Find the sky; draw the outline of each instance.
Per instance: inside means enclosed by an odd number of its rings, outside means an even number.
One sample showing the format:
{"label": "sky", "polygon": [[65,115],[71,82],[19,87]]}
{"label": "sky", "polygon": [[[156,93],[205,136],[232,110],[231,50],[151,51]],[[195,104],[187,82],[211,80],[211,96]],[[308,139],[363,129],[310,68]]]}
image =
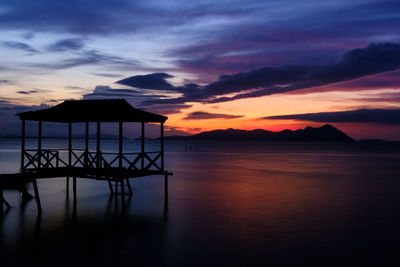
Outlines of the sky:
{"label": "sky", "polygon": [[18,134],[20,125],[15,113],[49,107],[70,99],[91,99],[124,98],[135,107],[168,116],[167,135],[190,134],[217,129],[264,129],[274,131],[332,124],[356,139],[376,138],[400,141],[400,2],[387,0],[319,1],[264,0],[246,1],[227,0],[215,1],[193,1],[72,0],[68,1],[38,0],[1,0],[0,8],[0,136]]}

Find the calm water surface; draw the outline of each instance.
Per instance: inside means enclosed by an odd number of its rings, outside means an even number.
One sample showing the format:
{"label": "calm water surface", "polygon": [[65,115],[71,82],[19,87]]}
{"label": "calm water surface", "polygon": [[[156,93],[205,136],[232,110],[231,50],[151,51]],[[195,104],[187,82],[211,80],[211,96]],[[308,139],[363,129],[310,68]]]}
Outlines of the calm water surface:
{"label": "calm water surface", "polygon": [[[44,213],[38,218],[34,201],[23,204],[17,191],[7,191],[5,195],[13,207],[0,224],[0,240],[1,266],[45,266],[117,265],[126,266],[253,266],[399,266],[400,218],[400,146],[386,145],[278,143],[264,143],[166,142],[166,168],[174,173],[169,182],[169,202],[165,205],[163,190],[163,177],[157,176],[130,180],[134,190],[134,196],[126,201],[126,209],[121,208],[121,199],[111,198],[106,182],[78,179],[78,194],[76,207],[66,193],[65,178],[39,180],[39,187]],[[20,157],[18,140],[0,138],[0,173],[18,171]],[[66,147],[66,140],[45,140],[45,147]],[[118,146],[115,141],[102,141],[103,150],[114,151]],[[126,151],[138,150],[139,144],[129,140]],[[157,150],[158,142],[147,142],[147,150]],[[83,147],[83,142],[79,140],[73,143],[75,147]]]}

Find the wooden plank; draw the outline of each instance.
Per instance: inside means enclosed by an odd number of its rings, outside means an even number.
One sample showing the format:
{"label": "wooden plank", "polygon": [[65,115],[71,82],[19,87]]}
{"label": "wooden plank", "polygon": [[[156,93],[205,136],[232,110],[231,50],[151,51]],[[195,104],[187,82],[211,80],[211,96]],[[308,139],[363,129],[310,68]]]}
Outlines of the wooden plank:
{"label": "wooden plank", "polygon": [[40,214],[42,213],[42,209],[41,205],[40,198],[38,190],[37,182],[36,179],[32,179],[34,180],[32,181],[34,189],[35,197],[37,205],[38,213]]}

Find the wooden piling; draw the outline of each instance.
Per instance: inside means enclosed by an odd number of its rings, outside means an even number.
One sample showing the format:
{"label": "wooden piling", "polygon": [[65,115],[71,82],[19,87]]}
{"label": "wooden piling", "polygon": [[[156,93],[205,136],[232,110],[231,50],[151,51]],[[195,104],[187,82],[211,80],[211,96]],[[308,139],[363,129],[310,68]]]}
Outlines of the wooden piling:
{"label": "wooden piling", "polygon": [[4,188],[0,187],[0,220],[2,216],[3,218],[4,210],[4,198],[3,189]]}
{"label": "wooden piling", "polygon": [[169,174],[168,172],[164,172],[164,196],[166,201],[168,201],[168,174]]}
{"label": "wooden piling", "polygon": [[36,179],[33,179],[32,183],[34,188],[35,197],[38,211],[39,215],[40,214],[42,213],[42,209],[40,200],[40,196],[39,195],[37,183]]}
{"label": "wooden piling", "polygon": [[76,200],[77,190],[77,186],[76,186],[77,184],[76,177],[73,177],[73,194],[74,200]]}
{"label": "wooden piling", "polygon": [[127,178],[126,177],[127,188],[128,186],[129,195],[132,195],[133,193],[130,183],[129,179]]}
{"label": "wooden piling", "polygon": [[42,148],[42,121],[39,121],[38,124],[38,153],[37,151],[38,155],[38,167],[39,169],[41,168],[41,164]]}

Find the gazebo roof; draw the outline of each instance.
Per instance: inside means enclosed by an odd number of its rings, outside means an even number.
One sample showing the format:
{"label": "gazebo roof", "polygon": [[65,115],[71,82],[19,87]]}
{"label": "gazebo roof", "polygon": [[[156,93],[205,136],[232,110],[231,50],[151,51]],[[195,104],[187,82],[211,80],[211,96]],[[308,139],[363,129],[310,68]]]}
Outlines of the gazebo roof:
{"label": "gazebo roof", "polygon": [[124,99],[111,99],[109,100],[69,100],[50,108],[35,111],[31,111],[17,114],[21,120],[36,121],[59,122],[121,122],[153,122],[164,123],[167,119],[167,117],[137,109],[132,106]]}

